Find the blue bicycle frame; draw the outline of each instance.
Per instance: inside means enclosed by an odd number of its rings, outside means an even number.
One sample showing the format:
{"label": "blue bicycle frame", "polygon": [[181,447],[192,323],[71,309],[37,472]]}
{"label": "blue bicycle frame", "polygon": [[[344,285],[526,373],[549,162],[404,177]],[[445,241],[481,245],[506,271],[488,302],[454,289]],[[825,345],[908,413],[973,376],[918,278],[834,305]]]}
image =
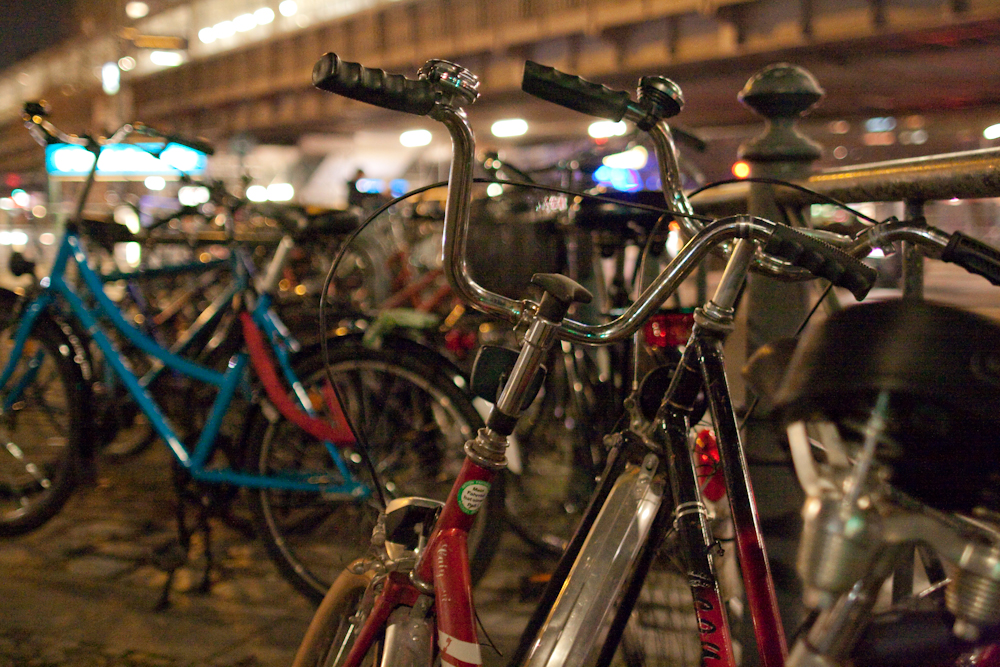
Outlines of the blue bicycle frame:
{"label": "blue bicycle frame", "polygon": [[[50,275],[41,281],[41,290],[25,309],[15,335],[11,355],[0,376],[0,389],[8,390],[0,406],[5,413],[10,410],[33,380],[33,372],[25,373],[15,387],[7,388],[31,332],[41,314],[61,297],[97,344],[111,368],[169,447],[180,465],[197,481],[232,484],[245,487],[317,492],[329,495],[367,498],[372,490],[352,475],[335,443],[325,442],[332,463],[339,475],[335,481],[332,471],[302,471],[291,474],[262,475],[230,468],[208,467],[223,420],[238,389],[249,391],[246,375],[249,355],[243,350],[231,358],[225,372],[220,372],[179,355],[203,328],[214,325],[237,294],[250,289],[250,275],[245,254],[233,248],[234,281],[204,312],[191,332],[169,350],[125,319],[103,288],[104,282],[155,273],[159,269],[101,275],[91,268],[79,234],[71,225],[64,235]],[[192,450],[184,444],[148,390],[149,383],[166,368],[219,389],[205,424]],[[311,401],[292,369],[291,355],[299,346],[272,310],[270,294],[265,290],[256,295],[251,317],[267,338],[287,384],[291,387],[301,408],[310,415],[315,414]],[[99,322],[100,316],[104,318],[132,344],[159,363],[156,368],[140,378],[127,368]],[[67,266],[76,265],[82,287],[94,301],[90,307],[65,278]],[[37,370],[42,360],[33,358],[29,368]]]}

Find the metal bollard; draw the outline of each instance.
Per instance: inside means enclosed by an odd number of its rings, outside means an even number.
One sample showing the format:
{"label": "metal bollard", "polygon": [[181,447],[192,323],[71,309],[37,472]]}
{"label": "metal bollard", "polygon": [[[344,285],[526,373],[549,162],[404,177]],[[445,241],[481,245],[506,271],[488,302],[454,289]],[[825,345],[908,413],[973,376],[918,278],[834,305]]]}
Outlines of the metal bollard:
{"label": "metal bollard", "polygon": [[[752,482],[755,488],[768,557],[775,580],[776,592],[786,634],[798,627],[804,614],[800,585],[794,573],[801,522],[799,514],[804,498],[790,465],[772,465],[787,458],[787,447],[781,427],[769,421],[751,419],[747,422],[744,437]],[[739,95],[739,100],[765,119],[765,132],[740,146],[739,157],[750,164],[751,176],[787,180],[803,179],[809,175],[813,164],[822,155],[820,146],[802,134],[797,127],[797,120],[823,97],[824,92],[811,74],[798,66],[782,63],[766,67],[751,78]],[[781,282],[763,275],[750,274],[746,288],[747,328],[746,352],[748,356],[765,343],[795,334],[808,310],[808,284]],[[776,187],[770,184],[750,182],[748,212],[774,221],[789,224],[796,222],[788,213],[798,209],[787,209],[778,203]],[[743,653],[745,666],[757,664],[757,654],[750,647],[754,642],[746,622],[738,631],[747,648]]]}
{"label": "metal bollard", "polygon": [[[762,134],[740,146],[739,157],[749,163],[752,177],[758,177],[794,180],[808,176],[813,163],[821,157],[821,147],[801,133],[796,125],[798,118],[803,115],[823,97],[824,92],[812,75],[801,67],[785,63],[767,66],[751,78],[739,94],[740,101],[765,119],[765,129]],[[805,284],[782,283],[767,277],[752,274],[747,286],[748,313],[747,356],[769,341],[794,334],[807,310],[807,288]],[[776,200],[775,186],[764,183],[750,183],[749,213],[779,222],[793,223]]]}

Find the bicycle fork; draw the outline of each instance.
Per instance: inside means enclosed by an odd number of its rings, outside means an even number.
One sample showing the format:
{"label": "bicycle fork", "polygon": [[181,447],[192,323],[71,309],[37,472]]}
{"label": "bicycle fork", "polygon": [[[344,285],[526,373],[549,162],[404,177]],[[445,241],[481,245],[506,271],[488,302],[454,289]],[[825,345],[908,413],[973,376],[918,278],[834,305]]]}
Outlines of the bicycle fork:
{"label": "bicycle fork", "polygon": [[[533,397],[542,361],[556,341],[555,334],[570,304],[591,299],[588,292],[570,279],[554,274],[536,274],[531,281],[545,290],[537,309],[526,316],[530,322],[521,348],[484,428],[465,445],[466,459],[445,503],[413,498],[394,500],[386,509],[384,523],[388,576],[381,580],[382,590],[377,594],[374,605],[343,666],[358,665],[378,636],[384,631],[383,667],[416,667],[433,664],[435,638],[441,663],[458,667],[482,665],[471,591],[467,538],[479,508],[483,506],[495,475],[505,467],[507,438],[514,430],[523,405]],[[410,549],[395,549],[396,533],[410,540]],[[425,510],[442,507],[436,521]],[[417,509],[409,514],[393,510],[409,505]],[[425,528],[433,523],[432,531]]]}

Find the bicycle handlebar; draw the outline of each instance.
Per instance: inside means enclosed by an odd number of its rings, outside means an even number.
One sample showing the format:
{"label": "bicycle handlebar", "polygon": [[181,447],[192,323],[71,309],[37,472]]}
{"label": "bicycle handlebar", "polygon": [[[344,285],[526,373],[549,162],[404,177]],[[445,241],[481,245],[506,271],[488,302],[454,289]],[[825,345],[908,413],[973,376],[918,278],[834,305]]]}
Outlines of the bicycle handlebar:
{"label": "bicycle handlebar", "polygon": [[[565,340],[587,344],[605,344],[624,339],[636,331],[671,295],[709,252],[733,239],[748,239],[761,243],[757,263],[769,273],[791,279],[819,276],[850,291],[860,300],[874,284],[876,272],[857,259],[868,255],[872,248],[903,240],[921,244],[946,261],[952,261],[1000,285],[1000,252],[965,236],[947,234],[925,225],[888,222],[866,229],[856,238],[829,234],[822,240],[797,229],[750,216],[737,216],[702,226],[689,226],[690,240],[624,313],[609,323],[590,325],[564,319],[557,334]],[[461,104],[476,100],[479,79],[467,71],[446,61],[430,61],[420,71],[420,79],[413,80],[341,61],[334,53],[324,55],[314,70],[314,81],[318,87],[381,107],[428,115],[446,125],[452,138],[453,148],[443,239],[444,269],[450,283],[464,300],[481,311],[517,322],[535,305],[494,294],[479,285],[470,277],[466,258],[466,244],[471,208],[475,140]],[[682,103],[680,92],[658,76],[641,79],[638,103],[627,95],[530,62],[526,66],[526,91],[577,109],[644,123],[651,135],[660,165],[665,197],[679,218],[693,211],[681,187],[676,156],[670,131],[663,119]]]}
{"label": "bicycle handlebar", "polygon": [[387,74],[384,70],[365,67],[357,63],[344,61],[333,53],[326,53],[314,66],[312,76],[313,85],[321,89],[352,99],[388,109],[406,112],[417,115],[426,115],[432,110],[436,102],[436,93],[430,82],[424,79],[413,80],[397,74]]}
{"label": "bicycle handlebar", "polygon": [[960,232],[953,232],[948,244],[941,253],[941,259],[961,266],[970,272],[980,275],[993,284],[1000,286],[1000,252],[988,245],[965,235]]}
{"label": "bicycle handlebar", "polygon": [[873,248],[886,248],[894,242],[909,242],[924,249],[927,255],[933,258],[958,265],[967,271],[984,277],[993,284],[1000,286],[1000,251],[984,243],[959,232],[947,233],[931,226],[892,221],[873,226],[864,230],[855,238],[848,241],[843,250],[855,256],[867,255]]}
{"label": "bicycle handlebar", "polygon": [[877,276],[877,271],[861,262],[855,257],[821,240],[810,236],[786,225],[776,224],[762,250],[766,253],[785,260],[808,271],[818,277],[825,278],[835,285],[849,290],[860,301],[873,286]]}
{"label": "bicycle handlebar", "polygon": [[585,114],[607,119],[617,122],[623,119],[632,101],[630,95],[626,92],[613,90],[605,86],[587,81],[577,76],[564,73],[554,68],[541,65],[532,61],[526,61],[521,85],[523,91],[536,97]]}
{"label": "bicycle handlebar", "polygon": [[174,133],[167,133],[140,122],[133,123],[133,131],[138,134],[155,138],[162,139],[167,143],[172,143],[181,145],[199,151],[208,155],[213,155],[215,151],[214,147],[205,139],[188,137]]}
{"label": "bicycle handlebar", "polygon": [[126,123],[109,137],[98,139],[84,135],[80,136],[65,133],[45,118],[48,112],[44,104],[39,102],[29,102],[24,105],[22,116],[26,127],[39,144],[46,146],[53,143],[62,143],[82,146],[90,148],[119,143],[133,133],[162,140],[166,143],[175,143],[210,155],[214,155],[214,149],[207,140],[187,137],[179,134],[169,134],[142,123]]}

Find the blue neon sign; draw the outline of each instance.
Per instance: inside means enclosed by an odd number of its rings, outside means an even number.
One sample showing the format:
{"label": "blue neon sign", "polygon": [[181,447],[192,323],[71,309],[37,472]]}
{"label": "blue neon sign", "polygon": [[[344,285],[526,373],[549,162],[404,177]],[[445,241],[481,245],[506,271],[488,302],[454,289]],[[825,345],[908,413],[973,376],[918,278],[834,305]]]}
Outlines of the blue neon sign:
{"label": "blue neon sign", "polygon": [[[207,156],[202,152],[177,144],[166,144],[146,143],[142,144],[116,144],[103,147],[97,165],[97,176],[103,178],[144,178],[149,176],[178,177],[182,172],[190,175],[202,175],[207,165]],[[46,170],[51,177],[78,178],[86,177],[93,165],[94,155],[84,147],[70,144],[54,144],[46,147]]]}

